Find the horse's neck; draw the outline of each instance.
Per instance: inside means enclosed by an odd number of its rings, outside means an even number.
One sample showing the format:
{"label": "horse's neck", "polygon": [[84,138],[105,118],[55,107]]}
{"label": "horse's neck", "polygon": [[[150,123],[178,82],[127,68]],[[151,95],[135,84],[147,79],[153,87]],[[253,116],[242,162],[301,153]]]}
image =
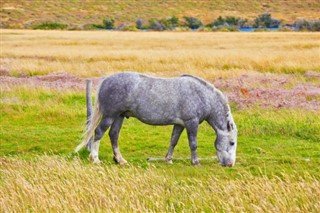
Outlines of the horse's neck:
{"label": "horse's neck", "polygon": [[211,114],[210,118],[209,123],[216,131],[219,130],[223,131],[227,130],[227,125],[228,121],[231,122],[233,122],[233,120],[230,109],[225,99],[219,95],[217,95],[218,98],[214,101],[213,108],[211,111],[212,114]]}

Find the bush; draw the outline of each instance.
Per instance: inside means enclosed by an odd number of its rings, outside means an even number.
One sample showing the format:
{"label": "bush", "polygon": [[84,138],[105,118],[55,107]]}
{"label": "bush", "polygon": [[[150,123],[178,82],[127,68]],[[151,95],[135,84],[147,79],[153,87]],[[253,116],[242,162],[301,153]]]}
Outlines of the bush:
{"label": "bush", "polygon": [[167,27],[171,29],[174,29],[179,26],[179,20],[176,16],[172,16],[174,17],[167,18]]}
{"label": "bush", "polygon": [[158,20],[156,19],[150,19],[149,22],[149,27],[151,30],[162,31],[166,29],[166,26]]}
{"label": "bush", "polygon": [[257,17],[254,21],[255,22],[253,26],[255,28],[272,28],[279,27],[279,26],[281,22],[278,20],[272,18],[270,13],[266,12]]}
{"label": "bush", "polygon": [[238,22],[240,18],[232,16],[228,16],[225,18],[225,22],[231,26],[238,26]]}
{"label": "bush", "polygon": [[61,29],[59,30],[67,29],[68,25],[55,22],[48,22],[41,24],[34,27],[33,29],[48,30]]}
{"label": "bush", "polygon": [[225,18],[224,18],[220,16],[218,18],[211,23],[206,26],[208,27],[212,27],[214,31],[215,30],[218,30],[222,28],[230,29],[226,31],[233,31],[237,30],[238,27],[244,27],[248,21],[247,19],[243,19],[236,17],[232,16],[228,16]]}
{"label": "bush", "polygon": [[316,31],[320,31],[320,20],[311,21],[303,20],[305,19],[300,19],[295,21],[293,26],[297,29],[295,30],[303,30]]}
{"label": "bush", "polygon": [[239,18],[238,21],[238,27],[241,28],[245,28],[252,27],[252,25],[250,24],[248,19]]}
{"label": "bush", "polygon": [[193,30],[200,28],[202,26],[203,26],[202,22],[198,19],[194,17],[188,16],[190,17],[184,17],[185,23],[186,21],[186,26]]}
{"label": "bush", "polygon": [[225,19],[220,16],[210,24],[212,28],[213,27],[215,27],[213,26],[217,27],[225,24]]}
{"label": "bush", "polygon": [[103,20],[103,24],[105,29],[109,29],[110,30],[115,28],[114,25],[115,20],[112,18],[106,18]]}
{"label": "bush", "polygon": [[141,20],[140,18],[136,20],[136,28],[141,30],[142,28],[143,30],[143,23],[142,18]]}
{"label": "bush", "polygon": [[177,27],[179,26],[179,19],[177,17],[173,16],[174,17],[164,18],[159,20],[155,19],[150,19],[149,22],[149,28],[153,30],[161,31],[166,30],[173,30]]}

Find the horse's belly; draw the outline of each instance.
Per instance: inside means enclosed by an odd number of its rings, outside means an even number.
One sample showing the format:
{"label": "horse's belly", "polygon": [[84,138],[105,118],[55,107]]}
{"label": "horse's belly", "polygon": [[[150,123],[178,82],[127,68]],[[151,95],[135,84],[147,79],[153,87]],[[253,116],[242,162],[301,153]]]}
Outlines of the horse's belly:
{"label": "horse's belly", "polygon": [[143,122],[144,123],[152,125],[171,125],[176,124],[184,126],[184,123],[182,119],[177,116],[173,116],[165,112],[159,113],[152,112],[152,113],[137,111],[139,112],[131,111],[127,111],[129,112],[125,112],[124,115],[126,117],[134,117]]}

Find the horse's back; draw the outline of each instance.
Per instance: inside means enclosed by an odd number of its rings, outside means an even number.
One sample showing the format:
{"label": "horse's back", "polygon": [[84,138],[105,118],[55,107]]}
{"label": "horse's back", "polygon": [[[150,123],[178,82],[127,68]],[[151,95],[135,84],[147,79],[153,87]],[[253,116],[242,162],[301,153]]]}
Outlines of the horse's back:
{"label": "horse's back", "polygon": [[131,116],[136,117],[146,123],[155,124],[168,124],[181,123],[181,120],[187,120],[199,116],[204,117],[208,107],[206,98],[208,92],[201,83],[194,79],[185,77],[169,78],[158,78],[136,73],[126,72],[113,75],[104,79],[100,88],[99,97],[100,105],[105,109],[101,110],[108,114],[115,114],[123,113],[127,116]]}

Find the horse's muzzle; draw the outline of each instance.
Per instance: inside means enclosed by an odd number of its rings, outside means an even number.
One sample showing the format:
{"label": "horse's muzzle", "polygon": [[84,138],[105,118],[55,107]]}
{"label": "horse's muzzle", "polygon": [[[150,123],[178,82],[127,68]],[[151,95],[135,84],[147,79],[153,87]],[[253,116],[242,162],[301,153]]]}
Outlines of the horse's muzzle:
{"label": "horse's muzzle", "polygon": [[232,167],[236,164],[235,163],[234,161],[226,160],[228,161],[224,161],[221,165],[225,167]]}

